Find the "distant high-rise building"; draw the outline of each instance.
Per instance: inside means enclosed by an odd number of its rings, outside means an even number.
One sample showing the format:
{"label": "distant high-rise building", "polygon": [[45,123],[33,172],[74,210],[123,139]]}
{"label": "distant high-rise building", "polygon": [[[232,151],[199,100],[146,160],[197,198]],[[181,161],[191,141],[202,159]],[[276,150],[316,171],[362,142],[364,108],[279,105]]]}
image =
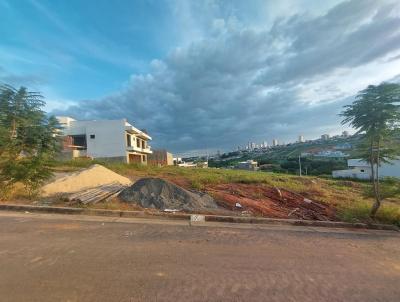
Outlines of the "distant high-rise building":
{"label": "distant high-rise building", "polygon": [[329,140],[330,136],[329,134],[323,134],[322,136],[321,134],[321,139],[327,141],[325,140]]}
{"label": "distant high-rise building", "polygon": [[264,148],[267,148],[268,146],[268,142],[266,141],[265,140],[262,144],[263,149]]}
{"label": "distant high-rise building", "polygon": [[278,140],[277,139],[273,139],[272,144],[274,146],[278,146]]}
{"label": "distant high-rise building", "polygon": [[299,135],[298,142],[300,143],[304,143],[305,141],[305,140],[303,135]]}
{"label": "distant high-rise building", "polygon": [[343,131],[342,133],[342,137],[349,137],[349,132],[347,131]]}

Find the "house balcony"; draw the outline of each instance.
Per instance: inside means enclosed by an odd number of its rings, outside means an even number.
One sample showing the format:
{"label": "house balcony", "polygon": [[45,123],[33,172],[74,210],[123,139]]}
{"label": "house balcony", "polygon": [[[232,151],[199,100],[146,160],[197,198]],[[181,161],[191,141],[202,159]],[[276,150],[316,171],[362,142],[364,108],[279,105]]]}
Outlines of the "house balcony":
{"label": "house balcony", "polygon": [[134,134],[146,140],[152,140],[151,136],[150,136],[146,133],[136,128],[129,124],[125,126],[125,131],[131,134]]}
{"label": "house balcony", "polygon": [[154,152],[152,151],[150,146],[147,146],[147,148],[143,148],[135,146],[128,146],[127,149],[129,151],[133,151],[147,154],[151,154]]}

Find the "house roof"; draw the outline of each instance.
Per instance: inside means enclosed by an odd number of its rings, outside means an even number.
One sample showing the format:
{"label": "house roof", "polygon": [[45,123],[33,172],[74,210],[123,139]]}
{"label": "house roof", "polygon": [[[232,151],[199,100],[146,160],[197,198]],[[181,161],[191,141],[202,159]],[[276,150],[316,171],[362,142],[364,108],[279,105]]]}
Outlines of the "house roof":
{"label": "house roof", "polygon": [[369,164],[367,162],[361,159],[348,159],[348,163],[347,161],[349,167],[365,167],[367,166],[368,168]]}
{"label": "house roof", "polygon": [[146,139],[151,140],[153,139],[146,133],[145,132],[138,129],[130,124],[131,123],[125,122],[125,130],[129,132],[137,135]]}

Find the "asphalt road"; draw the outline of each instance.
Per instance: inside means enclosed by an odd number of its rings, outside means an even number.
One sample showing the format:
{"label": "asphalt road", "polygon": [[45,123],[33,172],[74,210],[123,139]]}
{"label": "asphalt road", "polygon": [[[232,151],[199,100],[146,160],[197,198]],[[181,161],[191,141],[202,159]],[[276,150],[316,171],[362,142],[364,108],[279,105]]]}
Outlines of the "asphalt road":
{"label": "asphalt road", "polygon": [[206,226],[190,226],[183,222],[149,220],[1,212],[0,217],[0,301],[127,301],[369,301],[400,301],[400,236],[398,232],[316,228],[283,226],[258,226],[219,224],[210,224]]}

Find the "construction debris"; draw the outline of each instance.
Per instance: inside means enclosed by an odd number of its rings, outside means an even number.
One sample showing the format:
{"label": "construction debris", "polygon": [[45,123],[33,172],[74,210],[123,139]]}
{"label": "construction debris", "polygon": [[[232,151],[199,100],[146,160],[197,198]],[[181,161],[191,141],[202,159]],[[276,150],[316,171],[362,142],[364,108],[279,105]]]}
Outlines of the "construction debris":
{"label": "construction debris", "polygon": [[145,208],[154,208],[163,210],[167,209],[171,209],[187,211],[194,211],[216,209],[217,205],[211,196],[207,195],[209,194],[190,191],[162,179],[158,178],[144,178],[139,180],[131,186],[123,190],[118,196],[122,201],[135,203]]}
{"label": "construction debris", "polygon": [[72,202],[77,202],[85,205],[90,203],[93,204],[97,203],[101,201],[109,199],[111,197],[115,196],[121,192],[126,187],[116,182],[110,184],[97,187],[92,189],[80,191],[80,192],[68,196],[68,200]]}
{"label": "construction debris", "polygon": [[120,175],[100,165],[96,164],[86,169],[81,171],[68,174],[64,176],[49,183],[42,187],[42,196],[46,197],[53,195],[62,195],[74,193],[79,192],[93,188],[96,188],[100,186],[109,185],[115,183],[126,186],[130,185],[131,181],[127,178]]}
{"label": "construction debris", "polygon": [[241,204],[237,202],[235,205],[236,208],[240,208],[241,210],[242,206]]}
{"label": "construction debris", "polygon": [[243,184],[235,183],[233,184],[221,184],[207,187],[206,191],[213,195],[217,201],[218,205],[233,211],[238,210],[236,204],[239,203],[245,211],[249,211],[255,215],[260,215],[266,217],[303,219],[312,220],[336,220],[336,215],[333,207],[304,197],[300,194],[281,188],[271,187],[260,184]]}

